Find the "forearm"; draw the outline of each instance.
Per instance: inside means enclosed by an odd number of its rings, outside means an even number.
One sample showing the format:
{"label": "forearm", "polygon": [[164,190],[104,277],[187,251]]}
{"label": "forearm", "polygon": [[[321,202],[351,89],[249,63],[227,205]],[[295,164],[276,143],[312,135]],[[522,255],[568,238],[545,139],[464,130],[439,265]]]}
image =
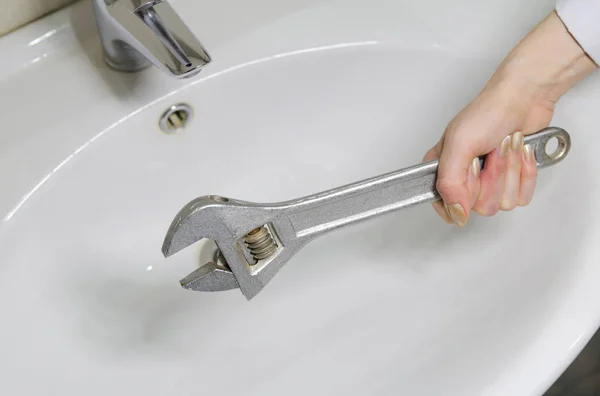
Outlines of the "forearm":
{"label": "forearm", "polygon": [[513,92],[513,95],[521,95],[520,100],[546,101],[552,104],[556,102],[573,86],[597,69],[598,65],[589,57],[569,32],[559,17],[556,12],[552,12],[511,51],[498,68],[488,85],[504,90]]}

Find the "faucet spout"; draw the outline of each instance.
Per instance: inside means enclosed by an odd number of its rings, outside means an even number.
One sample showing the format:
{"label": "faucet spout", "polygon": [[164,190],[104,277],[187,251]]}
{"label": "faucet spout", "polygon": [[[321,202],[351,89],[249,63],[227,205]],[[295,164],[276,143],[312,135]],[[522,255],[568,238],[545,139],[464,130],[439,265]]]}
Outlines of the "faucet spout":
{"label": "faucet spout", "polygon": [[189,29],[166,0],[93,0],[98,28],[104,50],[105,60],[109,66],[119,71],[134,72],[145,68],[152,64],[175,78],[187,78],[197,75],[205,65],[211,62],[211,57],[200,42]]}

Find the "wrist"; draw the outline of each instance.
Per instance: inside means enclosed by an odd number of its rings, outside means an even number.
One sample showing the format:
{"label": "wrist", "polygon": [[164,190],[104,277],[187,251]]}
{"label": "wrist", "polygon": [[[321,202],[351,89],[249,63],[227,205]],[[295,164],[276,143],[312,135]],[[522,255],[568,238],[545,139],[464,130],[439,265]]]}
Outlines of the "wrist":
{"label": "wrist", "polygon": [[523,100],[537,102],[542,101],[555,103],[570,89],[598,67],[571,35],[556,13],[554,11],[546,18],[524,39],[511,52],[503,61],[490,81],[489,85],[499,89]]}

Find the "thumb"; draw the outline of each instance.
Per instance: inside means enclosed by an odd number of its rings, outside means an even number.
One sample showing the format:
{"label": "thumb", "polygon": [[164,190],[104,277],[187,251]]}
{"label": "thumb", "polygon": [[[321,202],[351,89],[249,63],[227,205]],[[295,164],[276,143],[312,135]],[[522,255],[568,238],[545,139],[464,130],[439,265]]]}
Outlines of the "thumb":
{"label": "thumb", "polygon": [[444,203],[446,209],[450,217],[455,224],[460,227],[465,226],[470,216],[471,208],[479,193],[480,189],[479,179],[480,167],[480,163],[477,157],[478,155],[477,148],[472,145],[466,144],[455,139],[449,138],[444,144],[442,152],[440,156],[436,187]]}

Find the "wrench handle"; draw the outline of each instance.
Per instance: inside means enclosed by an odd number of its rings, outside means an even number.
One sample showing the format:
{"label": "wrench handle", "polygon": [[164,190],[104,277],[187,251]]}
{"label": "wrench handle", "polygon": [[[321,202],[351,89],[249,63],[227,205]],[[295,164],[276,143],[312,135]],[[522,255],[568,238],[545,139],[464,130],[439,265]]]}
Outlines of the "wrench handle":
{"label": "wrench handle", "polygon": [[[438,159],[368,179],[282,204],[288,218],[298,238],[312,239],[341,227],[412,206],[435,201],[440,199],[436,186]],[[538,168],[544,168],[555,164],[563,160],[569,152],[571,145],[570,135],[564,130],[556,127],[549,127],[525,137],[524,142],[532,148]],[[546,153],[546,145],[554,137],[558,142],[558,146],[553,154]],[[480,159],[483,169],[485,160],[484,155]]]}

